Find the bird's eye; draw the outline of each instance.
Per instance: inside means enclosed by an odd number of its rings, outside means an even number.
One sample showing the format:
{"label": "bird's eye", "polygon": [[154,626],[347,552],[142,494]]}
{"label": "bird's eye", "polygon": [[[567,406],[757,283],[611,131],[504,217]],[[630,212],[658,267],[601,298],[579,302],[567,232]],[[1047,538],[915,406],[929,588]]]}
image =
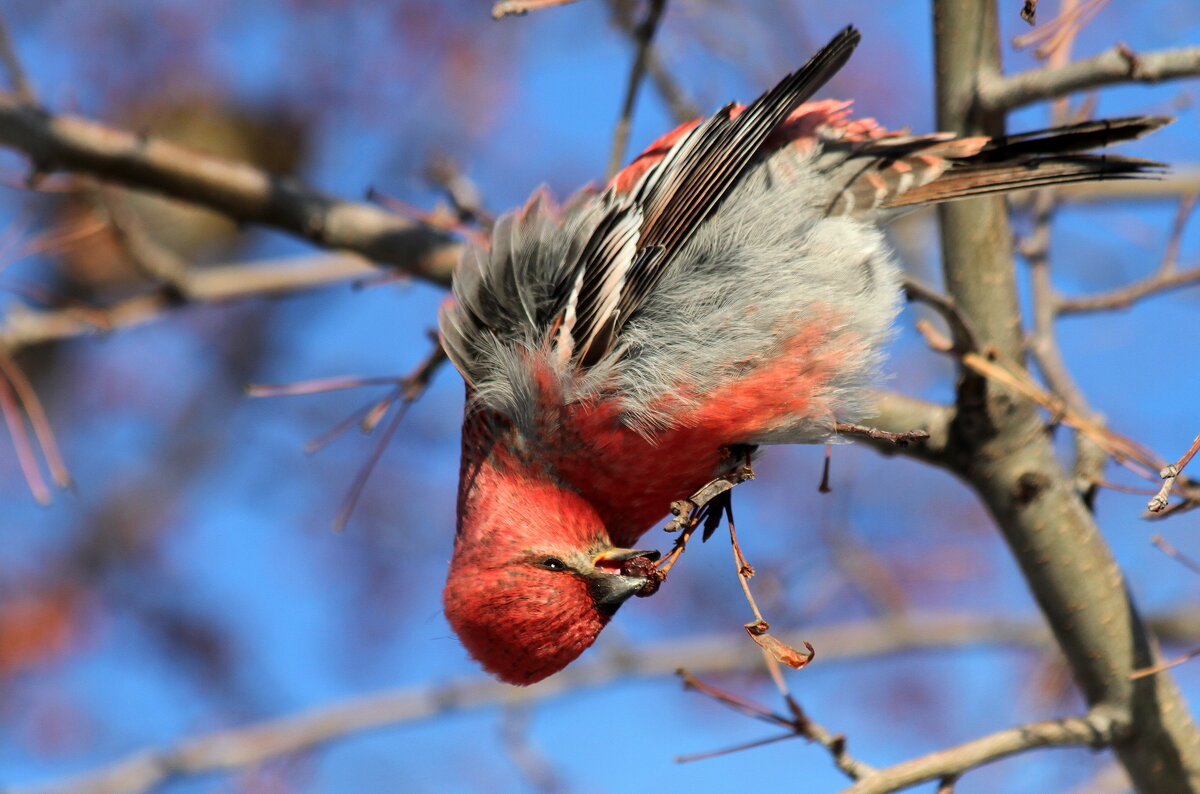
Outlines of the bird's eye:
{"label": "bird's eye", "polygon": [[568,570],[568,566],[561,560],[555,557],[548,557],[538,560],[535,564],[549,571],[563,571]]}

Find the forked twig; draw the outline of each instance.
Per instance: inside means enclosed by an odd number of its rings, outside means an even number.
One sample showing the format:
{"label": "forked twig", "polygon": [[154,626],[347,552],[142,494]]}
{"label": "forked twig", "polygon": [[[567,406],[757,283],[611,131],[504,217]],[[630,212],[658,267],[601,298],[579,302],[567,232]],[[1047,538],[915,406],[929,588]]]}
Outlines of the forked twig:
{"label": "forked twig", "polygon": [[1187,451],[1175,463],[1167,465],[1160,470],[1159,475],[1163,480],[1163,484],[1160,489],[1151,499],[1148,504],[1148,510],[1153,513],[1160,513],[1167,507],[1169,494],[1179,477],[1182,471],[1200,449],[1200,434],[1198,434]]}
{"label": "forked twig", "polygon": [[333,428],[306,443],[306,451],[314,452],[339,437],[357,423],[364,433],[372,433],[394,407],[395,410],[367,459],[358,471],[335,516],[333,526],[339,530],[344,528],[373,470],[410,406],[425,392],[438,368],[448,359],[435,333],[431,333],[435,348],[409,375],[399,378],[334,377],[280,385],[250,385],[246,390],[250,396],[259,397],[309,394],[341,389],[390,384],[395,386],[385,396],[360,408]]}
{"label": "forked twig", "polygon": [[715,751],[677,757],[676,761],[681,763],[702,760],[758,747],[793,737],[800,737],[819,744],[829,752],[836,766],[852,780],[858,780],[876,772],[875,768],[856,759],[847,752],[847,743],[844,735],[833,734],[810,718],[790,695],[784,696],[790,717],[777,713],[761,705],[701,681],[684,668],[678,671],[685,689],[695,690],[740,713],[785,729],[787,733]]}

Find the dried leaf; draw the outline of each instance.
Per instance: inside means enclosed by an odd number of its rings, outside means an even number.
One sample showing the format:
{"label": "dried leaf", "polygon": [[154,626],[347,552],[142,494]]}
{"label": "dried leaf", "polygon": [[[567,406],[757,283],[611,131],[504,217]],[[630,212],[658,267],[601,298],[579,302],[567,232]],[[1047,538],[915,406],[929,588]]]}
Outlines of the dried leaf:
{"label": "dried leaf", "polygon": [[747,632],[756,643],[778,661],[794,669],[800,669],[810,663],[815,656],[815,648],[809,643],[805,641],[804,645],[808,654],[803,654],[767,632],[763,623],[745,625]]}

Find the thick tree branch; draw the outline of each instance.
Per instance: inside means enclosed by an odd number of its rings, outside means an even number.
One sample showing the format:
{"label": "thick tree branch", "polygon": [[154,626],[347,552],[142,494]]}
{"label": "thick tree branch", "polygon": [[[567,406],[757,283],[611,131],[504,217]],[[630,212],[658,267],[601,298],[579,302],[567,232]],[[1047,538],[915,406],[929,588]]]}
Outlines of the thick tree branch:
{"label": "thick tree branch", "polygon": [[1034,69],[1007,78],[994,75],[980,81],[978,98],[980,109],[991,112],[1012,109],[1036,102],[1061,97],[1077,92],[1120,83],[1154,83],[1181,78],[1200,77],[1200,47],[1190,47],[1148,54],[1135,54],[1126,47],[1119,45],[1099,55],[1062,66]]}
{"label": "thick tree branch", "polygon": [[[1138,729],[1136,735],[1115,744],[1116,754],[1140,792],[1200,792],[1200,738],[1173,680],[1159,675],[1150,688],[1129,680],[1130,671],[1157,663],[1153,643],[1127,591],[1123,576],[1092,518],[1054,454],[1035,404],[1006,386],[978,375],[962,377],[944,465],[974,488],[996,520],[1056,638],[1089,705],[1108,709]],[[948,293],[971,323],[984,347],[998,352],[1000,360],[1022,363],[1024,346],[1010,245],[1011,236],[1002,201],[989,198],[955,203],[941,208],[944,269]],[[935,38],[940,128],[964,134],[1002,133],[1001,104],[979,102],[980,86],[999,77],[999,48],[994,1],[935,0]]]}
{"label": "thick tree branch", "polygon": [[1105,747],[1111,745],[1125,727],[1102,715],[1041,721],[1010,729],[880,770],[843,790],[840,794],[886,794],[929,781],[957,777],[970,770],[1005,757],[1037,748],[1073,746]]}
{"label": "thick tree branch", "polygon": [[20,102],[14,95],[0,95],[0,144],[21,151],[31,159],[36,173],[63,171],[86,173],[133,188],[149,190],[204,206],[240,220],[277,228],[327,248],[353,251],[374,262],[389,265],[439,285],[447,285],[458,259],[458,245],[447,233],[404,219],[375,205],[332,198],[287,179],[276,177],[253,167],[211,156],[164,140],[134,134],[69,115],[55,115]]}

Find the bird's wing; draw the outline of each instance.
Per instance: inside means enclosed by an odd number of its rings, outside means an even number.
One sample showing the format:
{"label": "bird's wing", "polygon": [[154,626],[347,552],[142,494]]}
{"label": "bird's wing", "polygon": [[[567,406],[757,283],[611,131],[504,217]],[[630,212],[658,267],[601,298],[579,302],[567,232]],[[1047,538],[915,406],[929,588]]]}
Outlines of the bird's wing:
{"label": "bird's wing", "polygon": [[671,265],[675,255],[735,185],[772,134],[804,102],[822,87],[847,61],[861,37],[857,30],[848,26],[806,64],[737,114],[731,104],[681,136],[659,161],[653,164],[627,194],[620,194],[612,187],[605,195],[610,208],[589,239],[573,269],[576,275],[564,300],[558,344],[580,368],[589,366],[611,351],[621,327],[635,313]]}

